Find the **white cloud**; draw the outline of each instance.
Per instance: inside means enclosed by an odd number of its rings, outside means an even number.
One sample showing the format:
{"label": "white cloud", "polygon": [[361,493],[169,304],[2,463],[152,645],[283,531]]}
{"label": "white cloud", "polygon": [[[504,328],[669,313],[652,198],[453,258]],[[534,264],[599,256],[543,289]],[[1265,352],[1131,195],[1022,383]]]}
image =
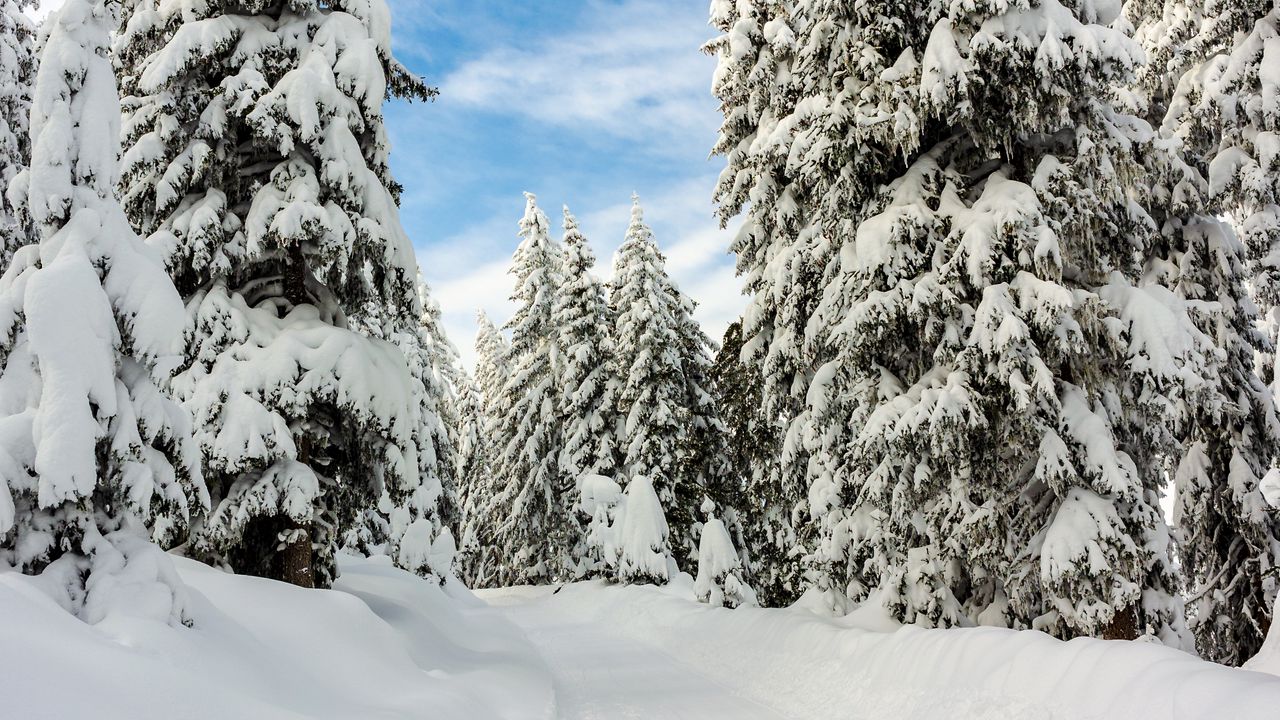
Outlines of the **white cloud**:
{"label": "white cloud", "polygon": [[714,140],[716,118],[709,90],[713,61],[698,51],[710,34],[704,9],[699,4],[630,0],[620,3],[592,3],[582,27],[562,36],[542,39],[527,47],[498,48],[462,65],[442,81],[441,91],[450,101],[492,112],[521,115],[539,122],[570,128],[580,128],[634,141],[650,143],[653,151],[704,153]]}

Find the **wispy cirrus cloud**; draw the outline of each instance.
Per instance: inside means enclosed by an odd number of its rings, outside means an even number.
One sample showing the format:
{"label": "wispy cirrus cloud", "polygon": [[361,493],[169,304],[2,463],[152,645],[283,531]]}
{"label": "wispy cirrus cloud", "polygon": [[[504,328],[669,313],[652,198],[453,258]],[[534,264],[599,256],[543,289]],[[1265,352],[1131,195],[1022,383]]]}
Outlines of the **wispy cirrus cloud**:
{"label": "wispy cirrus cloud", "polygon": [[566,35],[543,38],[522,47],[498,47],[460,66],[442,82],[442,92],[463,105],[492,112],[517,114],[542,123],[608,135],[612,139],[649,143],[651,152],[704,154],[714,138],[716,119],[708,90],[713,61],[698,51],[709,35],[704,10],[694,3],[634,0],[620,3],[590,3],[585,9],[583,26]]}

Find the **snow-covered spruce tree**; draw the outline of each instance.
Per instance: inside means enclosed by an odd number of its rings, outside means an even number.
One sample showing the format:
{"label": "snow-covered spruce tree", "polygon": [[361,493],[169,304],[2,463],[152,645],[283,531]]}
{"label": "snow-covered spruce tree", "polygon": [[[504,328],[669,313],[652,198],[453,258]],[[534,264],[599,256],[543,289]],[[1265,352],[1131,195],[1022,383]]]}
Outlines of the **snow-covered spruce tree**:
{"label": "snow-covered spruce tree", "polygon": [[[726,158],[715,192],[721,226],[727,226],[744,208],[748,211],[731,245],[749,298],[742,320],[742,359],[759,384],[759,415],[775,425],[776,460],[768,473],[752,479],[756,486],[751,497],[770,499],[771,522],[768,528],[752,521],[753,532],[766,532],[774,550],[751,543],[751,551],[761,553],[762,591],[768,604],[790,602],[811,582],[813,559],[801,538],[813,535],[813,524],[808,514],[809,457],[800,438],[808,419],[804,397],[818,362],[810,321],[821,293],[832,245],[809,225],[807,218],[821,205],[838,206],[843,189],[826,198],[822,167],[787,167],[788,148],[800,114],[822,114],[840,94],[835,88],[817,94],[797,115],[797,77],[791,69],[798,48],[792,17],[813,4],[769,0],[723,1],[711,3],[711,24],[722,33],[703,48],[719,60],[712,84],[724,117],[713,152]],[[793,562],[781,560],[795,553]],[[809,66],[809,74],[821,71]]]}
{"label": "snow-covered spruce tree", "polygon": [[712,371],[722,419],[729,432],[728,465],[741,480],[744,490],[737,504],[744,516],[745,536],[737,539],[744,549],[744,561],[751,562],[750,573],[757,585],[761,602],[768,606],[785,606],[794,602],[802,591],[805,552],[796,533],[797,518],[803,516],[804,506],[799,501],[789,506],[780,492],[780,444],[777,425],[762,415],[762,382],[757,363],[743,361],[743,336],[740,322],[736,321],[727,328]]}
{"label": "snow-covered spruce tree", "polygon": [[[688,421],[679,440],[677,472],[682,476],[675,480],[675,487],[703,488],[703,498],[710,497],[723,509],[723,522],[741,539],[742,523],[736,505],[746,487],[742,476],[729,464],[729,432],[720,416],[719,402],[713,374],[714,358],[719,348],[704,332],[694,316],[695,302],[672,284],[671,294],[679,300],[676,329],[679,345],[681,374],[684,379],[684,396],[682,402]],[[691,573],[697,572],[697,544],[691,536],[675,546],[679,557],[688,559],[686,570]],[[700,535],[698,518],[695,514],[689,530],[691,535]],[[685,508],[674,510],[683,523]]]}
{"label": "snow-covered spruce tree", "polygon": [[[784,94],[729,146],[734,192],[720,192],[722,211],[732,215],[750,198],[750,232],[764,232],[762,254],[745,257],[747,277],[783,275],[823,262],[821,302],[786,322],[804,332],[800,347],[812,349],[811,377],[793,376],[789,391],[804,398],[785,435],[783,461],[804,446],[810,508],[821,533],[813,561],[821,584],[860,600],[878,588],[880,600],[902,620],[932,625],[987,623],[1039,628],[1059,636],[1133,637],[1149,629],[1168,642],[1185,644],[1168,537],[1157,503],[1162,482],[1158,460],[1168,455],[1182,396],[1204,386],[1198,372],[1214,349],[1188,318],[1186,301],[1159,287],[1140,287],[1140,256],[1155,228],[1127,191],[1149,131],[1141,121],[1116,109],[1111,99],[1140,56],[1140,49],[1112,23],[1116,7],[1051,0],[999,10],[965,4],[897,3],[867,13],[843,3],[813,0],[786,10],[771,6],[754,19],[793,56]],[[742,19],[729,3],[716,3],[712,14],[728,34],[719,44],[722,76],[749,61],[730,52]],[[721,93],[727,121],[740,119],[740,94]]]}
{"label": "snow-covered spruce tree", "polygon": [[347,314],[363,317],[371,306],[392,326],[418,315],[412,246],[400,226],[380,106],[387,95],[422,99],[432,92],[391,58],[388,11],[381,0],[333,0],[322,3],[155,3],[131,2],[115,51],[127,93],[123,185],[131,222],[168,256],[168,267],[188,305],[187,361],[172,386],[195,417],[214,509],[196,531],[193,552],[236,569],[305,585],[328,586],[335,574],[333,554],[338,532],[389,488],[406,493],[419,486],[413,385],[401,350],[348,324]]}
{"label": "snow-covered spruce tree", "polygon": [[30,156],[29,127],[32,87],[35,76],[35,28],[23,11],[29,4],[26,0],[3,0],[0,4],[0,272],[5,268],[16,249],[35,240],[34,231],[28,218],[22,218],[7,198],[7,188],[19,171],[28,164]]}
{"label": "snow-covered spruce tree", "polygon": [[715,504],[708,499],[701,508],[706,515],[706,519],[701,530],[697,574],[694,585],[695,596],[701,601],[717,607],[754,606],[758,604],[755,592],[744,580],[743,564],[724,522],[714,516]]}
{"label": "snow-covered spruce tree", "polygon": [[[560,451],[560,480],[563,486],[556,489],[566,518],[589,520],[589,515],[580,517],[576,511],[580,488],[579,481],[585,475],[613,475],[617,461],[616,423],[607,394],[616,392],[616,372],[613,364],[611,332],[612,321],[602,282],[593,275],[595,257],[572,215],[564,208],[563,282],[555,297],[551,323],[556,348],[555,381],[559,394],[558,421],[564,433]],[[569,576],[583,577],[591,565],[584,526],[580,521],[570,526],[569,555],[573,567]]]}
{"label": "snow-covered spruce tree", "polygon": [[555,329],[552,324],[554,299],[561,285],[561,250],[549,236],[549,223],[532,194],[526,193],[527,202],[519,233],[522,241],[515,252],[510,272],[515,278],[515,313],[505,327],[512,333],[505,381],[489,413],[488,436],[494,447],[494,493],[483,522],[491,525],[500,565],[495,581],[502,585],[534,584],[561,577],[572,563],[568,557],[572,535],[568,510],[561,496],[565,489],[559,461],[563,433],[559,421],[559,393],[555,372]]}
{"label": "snow-covered spruce tree", "polygon": [[459,567],[460,575],[469,588],[492,587],[498,565],[493,533],[488,513],[497,488],[494,471],[494,439],[489,435],[491,411],[495,406],[505,379],[509,344],[483,311],[477,314],[478,331],[475,341],[476,357],[475,377],[460,397],[460,415],[465,428],[463,434],[466,439],[458,445],[459,480],[462,514]]}
{"label": "snow-covered spruce tree", "polygon": [[460,462],[458,455],[464,429],[461,408],[461,392],[474,384],[462,367],[458,351],[444,328],[442,309],[421,277],[418,284],[418,293],[423,310],[420,333],[436,383],[434,394],[437,399],[439,423],[433,437],[432,444],[436,449],[435,456],[442,488],[439,504],[440,521],[457,537],[461,530],[462,503],[458,471]]}
{"label": "snow-covered spruce tree", "polygon": [[31,111],[31,163],[13,180],[11,199],[36,230],[38,242],[18,248],[0,283],[0,358],[0,563],[49,577],[59,604],[91,623],[116,612],[143,613],[176,624],[186,620],[182,585],[167,557],[149,541],[145,524],[158,512],[183,518],[207,502],[187,414],[157,388],[177,363],[181,351],[182,305],[159,257],[132,232],[115,192],[118,157],[119,107],[111,65],[106,56],[110,33],[117,25],[119,4],[103,0],[69,0],[47,20]]}
{"label": "snow-covered spruce tree", "polygon": [[362,553],[385,553],[402,568],[443,581],[451,574],[454,531],[458,513],[457,489],[454,482],[455,456],[447,415],[453,411],[453,393],[446,375],[455,372],[456,354],[439,325],[439,310],[420,278],[417,291],[422,313],[411,325],[405,317],[389,318],[375,305],[367,315],[352,321],[370,336],[389,341],[400,349],[407,361],[416,413],[413,432],[418,462],[416,487],[408,488],[387,486],[376,504],[363,510],[342,531],[344,545]]}
{"label": "snow-covered spruce tree", "polygon": [[691,568],[696,561],[698,532],[696,510],[706,495],[721,490],[709,468],[720,469],[712,462],[724,462],[723,435],[715,445],[722,456],[712,460],[701,454],[714,445],[702,433],[723,432],[705,381],[709,364],[707,342],[691,316],[691,305],[666,274],[665,260],[655,244],[650,228],[644,223],[639,200],[635,198],[628,234],[616,254],[610,306],[615,319],[614,341],[619,387],[614,404],[623,434],[619,441],[623,477],[645,476],[654,486],[671,527],[671,548],[682,565]]}
{"label": "snow-covered spruce tree", "polygon": [[[1267,634],[1280,582],[1280,516],[1264,501],[1259,485],[1276,460],[1280,437],[1272,392],[1254,372],[1255,356],[1271,358],[1274,339],[1259,333],[1257,312],[1246,285],[1252,280],[1265,302],[1273,297],[1275,228],[1267,228],[1280,214],[1249,220],[1238,199],[1270,184],[1261,204],[1275,206],[1277,175],[1251,154],[1258,130],[1240,127],[1265,118],[1259,103],[1264,73],[1257,72],[1263,50],[1259,34],[1276,39],[1276,14],[1268,4],[1167,1],[1130,4],[1141,40],[1151,61],[1141,79],[1149,117],[1162,136],[1150,155],[1152,199],[1148,204],[1161,232],[1148,274],[1184,298],[1203,303],[1198,323],[1223,353],[1217,367],[1206,374],[1213,392],[1195,404],[1180,436],[1182,453],[1175,474],[1175,515],[1182,568],[1188,580],[1189,616],[1202,656],[1236,666],[1258,652]],[[1222,216],[1233,214],[1253,247],[1251,254]],[[1274,111],[1269,128],[1280,126],[1280,110]],[[1246,255],[1252,254],[1254,274],[1246,270]]]}
{"label": "snow-covered spruce tree", "polygon": [[454,473],[458,490],[459,527],[458,536],[462,535],[472,498],[472,492],[487,474],[486,447],[483,436],[486,414],[481,394],[475,381],[469,375],[463,374],[458,378],[456,398],[453,405],[457,425],[451,431],[454,439],[455,463]]}
{"label": "snow-covered spruce tree", "polygon": [[665,585],[670,579],[670,568],[674,564],[669,543],[669,528],[662,503],[651,481],[643,475],[633,475],[628,483],[621,507],[615,511],[613,541],[616,545],[617,563],[617,579],[624,584],[646,584]]}

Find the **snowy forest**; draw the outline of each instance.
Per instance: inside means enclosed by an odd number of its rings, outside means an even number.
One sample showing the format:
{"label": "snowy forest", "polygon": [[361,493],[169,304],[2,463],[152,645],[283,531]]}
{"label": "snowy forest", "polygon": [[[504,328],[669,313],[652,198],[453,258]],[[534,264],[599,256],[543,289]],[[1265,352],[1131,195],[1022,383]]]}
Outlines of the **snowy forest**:
{"label": "snowy forest", "polygon": [[434,262],[400,218],[408,189],[393,177],[386,105],[407,100],[426,132],[441,88],[403,61],[390,29],[406,19],[378,0],[0,0],[0,676],[0,718],[1269,718],[1280,710],[1280,369],[1280,6],[1273,0],[711,0],[702,53],[715,60],[704,89],[719,109],[719,135],[705,149],[719,174],[704,209],[725,232],[745,308],[718,338],[697,317],[702,298],[681,289],[639,194],[611,259],[570,210],[540,207],[535,188],[505,205],[509,317],[476,312],[474,338],[451,338],[423,270]]}

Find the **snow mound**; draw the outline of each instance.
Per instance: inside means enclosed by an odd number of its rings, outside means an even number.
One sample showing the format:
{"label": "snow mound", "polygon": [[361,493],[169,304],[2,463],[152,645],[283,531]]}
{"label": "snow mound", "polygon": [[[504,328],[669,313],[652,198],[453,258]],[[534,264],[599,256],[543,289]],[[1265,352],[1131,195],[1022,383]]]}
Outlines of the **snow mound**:
{"label": "snow mound", "polygon": [[66,613],[38,585],[39,579],[0,569],[0,671],[8,685],[1,715],[28,719],[90,717],[100,720],[192,719],[385,718],[553,718],[555,698],[546,668],[517,629],[453,582],[443,588],[377,559],[341,558],[342,576],[332,591],[304,590],[279,582],[228,574],[183,558],[173,558],[190,596],[188,607],[195,627],[174,627],[144,619],[92,626]]}

